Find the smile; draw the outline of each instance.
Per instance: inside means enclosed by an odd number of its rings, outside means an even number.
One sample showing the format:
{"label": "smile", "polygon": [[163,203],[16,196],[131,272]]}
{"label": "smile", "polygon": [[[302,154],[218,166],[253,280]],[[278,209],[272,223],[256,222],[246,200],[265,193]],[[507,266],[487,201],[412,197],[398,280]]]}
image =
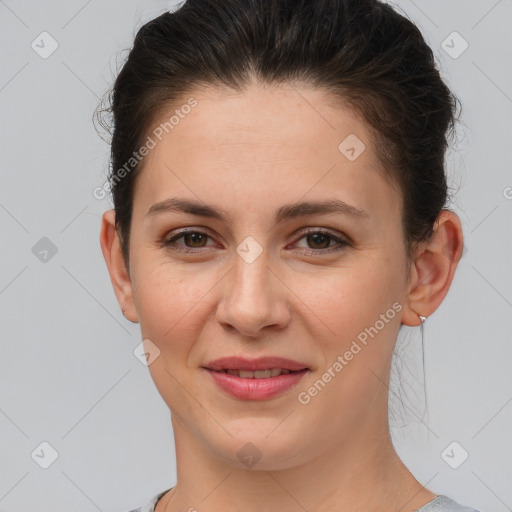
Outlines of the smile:
{"label": "smile", "polygon": [[255,371],[230,369],[216,370],[204,368],[218,388],[228,395],[236,398],[240,400],[267,400],[282,394],[297,385],[304,376],[311,371],[307,368],[300,370],[294,371],[286,369],[276,368]]}
{"label": "smile", "polygon": [[232,369],[216,370],[219,372],[226,373],[237,376],[244,379],[265,379],[280,376],[278,375],[284,374],[295,373],[290,370],[286,369],[278,368],[273,368],[269,369],[255,371]]}

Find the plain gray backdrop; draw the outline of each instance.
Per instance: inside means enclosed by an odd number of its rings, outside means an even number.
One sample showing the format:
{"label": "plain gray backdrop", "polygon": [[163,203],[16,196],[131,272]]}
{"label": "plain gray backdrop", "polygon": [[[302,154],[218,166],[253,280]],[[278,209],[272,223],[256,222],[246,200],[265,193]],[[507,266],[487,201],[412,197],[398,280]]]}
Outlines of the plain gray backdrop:
{"label": "plain gray backdrop", "polygon": [[[140,25],[173,6],[169,1],[85,0],[30,2],[26,0],[0,0],[0,107],[1,111],[0,266],[0,510],[4,512],[126,511],[146,503],[154,494],[175,485],[175,454],[169,413],[146,368],[132,353],[141,341],[139,326],[124,319],[118,306],[99,244],[100,215],[112,206],[109,198],[97,199],[92,192],[104,183],[110,149],[92,126],[92,113],[114,78]],[[452,207],[460,215],[465,235],[465,251],[447,298],[426,324],[425,354],[428,415],[423,414],[420,328],[405,328],[399,337],[401,388],[392,385],[391,406],[399,410],[395,392],[405,397],[405,407],[391,420],[392,434],[397,451],[419,481],[433,491],[484,511],[512,511],[512,402],[512,336],[512,127],[512,0],[403,0],[391,3],[419,26],[435,54],[443,76],[463,104],[463,124],[458,126],[457,147],[449,152],[447,166],[451,187],[457,191]]]}

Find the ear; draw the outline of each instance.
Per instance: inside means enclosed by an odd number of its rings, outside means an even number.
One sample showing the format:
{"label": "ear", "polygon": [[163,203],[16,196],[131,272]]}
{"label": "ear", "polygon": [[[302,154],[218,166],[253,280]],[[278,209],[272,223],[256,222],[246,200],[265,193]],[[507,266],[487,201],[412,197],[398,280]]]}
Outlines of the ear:
{"label": "ear", "polygon": [[103,255],[107,265],[114,291],[125,317],[129,320],[135,323],[139,320],[135,307],[133,295],[133,290],[129,272],[126,266],[122,252],[119,236],[115,228],[115,210],[109,210],[103,213],[100,236],[100,243]]}
{"label": "ear", "polygon": [[403,310],[402,323],[411,326],[421,325],[421,320],[418,315],[429,317],[439,306],[448,292],[456,269],[462,255],[463,247],[463,234],[459,217],[453,212],[443,209],[436,220],[432,237],[429,241],[419,245],[415,253],[414,261],[411,265],[408,294],[406,300],[406,304]]}

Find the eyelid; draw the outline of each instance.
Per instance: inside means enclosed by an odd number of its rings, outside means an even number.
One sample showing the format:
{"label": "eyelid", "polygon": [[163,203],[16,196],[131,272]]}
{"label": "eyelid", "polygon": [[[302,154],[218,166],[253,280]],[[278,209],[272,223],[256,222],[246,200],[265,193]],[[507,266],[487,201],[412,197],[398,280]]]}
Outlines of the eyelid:
{"label": "eyelid", "polygon": [[353,246],[350,238],[342,234],[333,234],[328,228],[304,228],[295,233],[295,241],[291,244],[295,244],[309,235],[320,234],[325,235],[333,241],[336,242],[332,245],[325,248],[317,249],[307,248],[309,247],[302,248],[302,253],[307,256],[323,255],[327,256],[339,252],[345,248]]}
{"label": "eyelid", "polygon": [[329,236],[334,239],[341,241],[341,242],[352,243],[352,241],[349,236],[342,233],[335,232],[329,228],[325,228],[317,227],[319,228],[314,228],[308,227],[310,228],[302,228],[293,235],[296,237],[302,235],[300,238],[305,235],[318,233],[325,234]]}
{"label": "eyelid", "polygon": [[[193,233],[205,235],[212,240],[216,238],[210,233],[209,229],[201,226],[197,227],[187,227],[180,229],[175,233],[171,235],[172,236],[167,235],[162,239],[161,243],[163,246],[170,245],[174,241],[189,233]],[[186,246],[182,246],[186,248],[193,251],[195,248],[187,248]]]}

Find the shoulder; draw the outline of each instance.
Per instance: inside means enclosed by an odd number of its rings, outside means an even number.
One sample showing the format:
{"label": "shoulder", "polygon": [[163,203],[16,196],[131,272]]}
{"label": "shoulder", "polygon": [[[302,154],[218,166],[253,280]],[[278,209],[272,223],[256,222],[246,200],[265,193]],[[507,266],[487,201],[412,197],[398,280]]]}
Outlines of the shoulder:
{"label": "shoulder", "polygon": [[438,495],[438,496],[414,512],[480,512],[473,508],[459,504],[447,496],[443,495]]}
{"label": "shoulder", "polygon": [[155,506],[158,500],[166,493],[171,489],[166,489],[166,490],[159,493],[153,496],[147,503],[140,507],[135,509],[130,510],[129,512],[154,512]]}

